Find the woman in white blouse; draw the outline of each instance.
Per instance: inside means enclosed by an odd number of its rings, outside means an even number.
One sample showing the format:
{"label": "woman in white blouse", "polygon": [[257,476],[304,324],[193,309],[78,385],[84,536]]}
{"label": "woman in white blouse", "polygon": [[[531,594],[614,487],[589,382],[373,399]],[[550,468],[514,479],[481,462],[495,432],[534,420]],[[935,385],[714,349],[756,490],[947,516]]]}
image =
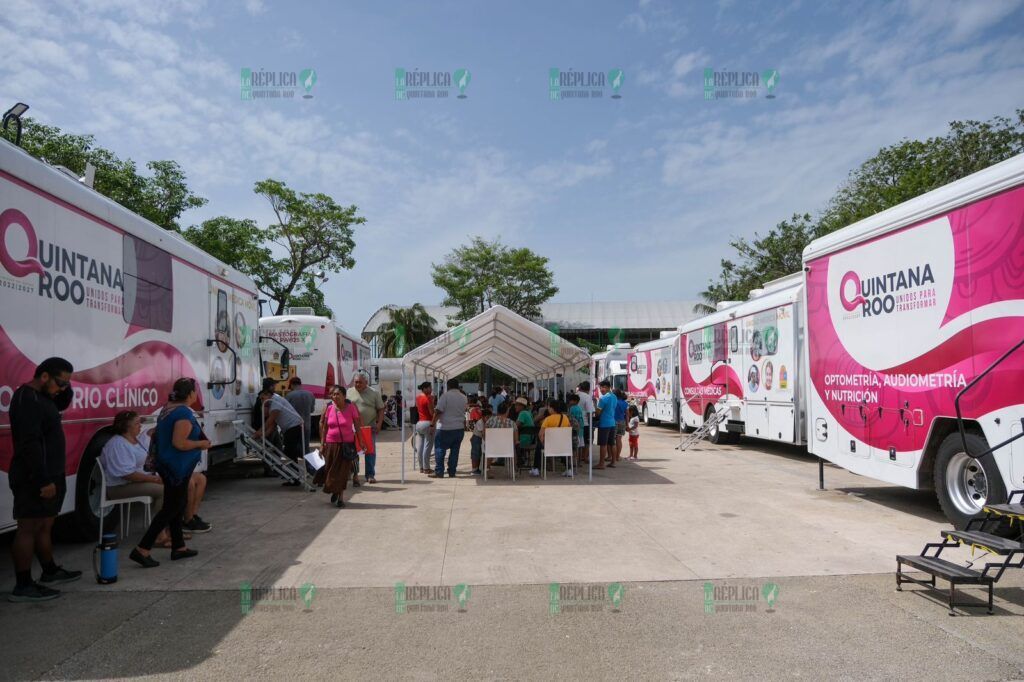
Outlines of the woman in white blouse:
{"label": "woman in white blouse", "polygon": [[[164,489],[162,480],[158,474],[145,472],[144,466],[148,453],[149,439],[142,431],[141,419],[138,413],[131,411],[122,411],[115,416],[112,428],[115,434],[107,443],[101,452],[100,461],[106,477],[106,496],[109,501],[147,495],[153,499],[152,511],[154,515],[162,508]],[[157,546],[170,545],[170,539],[165,528],[157,540]]]}

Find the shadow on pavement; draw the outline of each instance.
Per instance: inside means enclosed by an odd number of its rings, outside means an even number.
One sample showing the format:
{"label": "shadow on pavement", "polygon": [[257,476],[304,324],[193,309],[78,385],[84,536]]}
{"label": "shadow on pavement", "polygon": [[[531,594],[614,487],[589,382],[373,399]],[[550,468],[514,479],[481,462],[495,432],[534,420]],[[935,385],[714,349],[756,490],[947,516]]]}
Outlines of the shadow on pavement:
{"label": "shadow on pavement", "polygon": [[[832,489],[856,496],[864,501],[880,505],[902,513],[909,514],[930,521],[946,525],[950,524],[939,507],[934,491],[928,490],[917,490],[896,486],[872,486],[868,487],[841,487]],[[928,540],[922,539],[922,544],[926,541],[938,541],[938,538]],[[828,479],[826,473],[826,487],[828,487]]]}
{"label": "shadow on pavement", "polygon": [[[73,679],[179,674],[215,655],[217,647],[245,617],[243,583],[251,583],[254,589],[272,587],[324,530],[329,523],[356,509],[412,509],[413,505],[388,505],[358,502],[359,498],[373,500],[372,487],[356,489],[349,509],[336,510],[328,505],[326,495],[281,487],[276,478],[227,479],[212,475],[200,514],[214,526],[211,533],[195,534],[188,545],[201,553],[193,559],[171,562],[168,550],[154,549],[153,556],[162,563],[154,569],[143,569],[131,562],[127,556],[146,528],[141,506],[135,505],[131,537],[119,538],[119,580],[113,585],[97,585],[93,574],[92,555],[96,540],[85,541],[69,532],[63,518],[55,549],[56,560],[68,568],[84,571],[80,581],[59,586],[63,593],[58,600],[34,604],[11,604],[6,601],[7,591],[15,583],[8,550],[14,533],[0,535],[0,601],[0,629],[3,633],[5,651],[15,655],[6,657],[3,679],[24,679],[51,676]],[[194,597],[210,577],[223,581],[237,575],[237,591],[220,588],[203,592],[201,612]],[[111,646],[123,655],[105,656],[80,670],[72,668],[78,660],[90,660],[90,649]],[[285,606],[303,610],[296,592],[292,592]],[[38,577],[39,567],[35,562],[32,572]]]}

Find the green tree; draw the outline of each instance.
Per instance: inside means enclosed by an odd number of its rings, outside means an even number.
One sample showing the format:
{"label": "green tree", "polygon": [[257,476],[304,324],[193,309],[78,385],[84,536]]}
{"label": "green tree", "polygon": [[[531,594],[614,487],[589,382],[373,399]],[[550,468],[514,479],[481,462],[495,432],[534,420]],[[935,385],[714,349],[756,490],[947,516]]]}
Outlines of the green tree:
{"label": "green tree", "polygon": [[[91,163],[96,169],[93,188],[98,192],[167,230],[179,231],[178,219],[186,210],[203,206],[208,202],[190,191],[184,172],[176,162],[168,160],[152,161],[145,165],[152,174],[147,176],[140,174],[134,161],[120,159],[113,152],[95,145],[94,137],[63,132],[59,128],[41,124],[30,118],[24,118],[21,146],[31,155],[55,166],[63,166],[79,176],[84,175],[87,163]],[[13,125],[4,136],[13,143],[15,133]]]}
{"label": "green tree", "polygon": [[303,288],[299,293],[293,292],[285,303],[285,308],[306,307],[312,308],[315,315],[331,318],[335,317],[332,309],[326,305],[325,297],[315,278],[311,277],[306,277],[302,279]]}
{"label": "green tree", "polygon": [[510,248],[498,240],[487,241],[477,235],[468,245],[460,246],[449,253],[442,264],[432,264],[432,282],[447,293],[442,305],[458,307],[458,313],[449,323],[462,322],[495,305],[502,305],[527,318],[539,318],[541,305],[558,292],[552,272],[548,269],[548,259],[526,248]]}
{"label": "green tree", "polygon": [[733,300],[745,300],[750,291],[769,281],[797,272],[802,268],[802,250],[816,234],[817,224],[809,214],[795,215],[781,222],[763,237],[755,233],[753,240],[737,239],[730,240],[730,245],[738,254],[738,263],[726,259],[721,262],[722,270],[718,282],[711,283],[700,295],[703,300],[693,309],[699,313],[713,312],[717,302]]}
{"label": "green tree", "polygon": [[402,357],[409,351],[432,339],[437,335],[435,329],[437,322],[426,310],[422,303],[416,303],[406,308],[391,306],[389,310],[389,319],[378,327],[377,331],[382,357]]}
{"label": "green tree", "polygon": [[696,312],[714,311],[714,303],[726,300],[745,300],[751,290],[770,280],[799,271],[802,266],[802,251],[810,241],[1002,161],[1024,152],[1024,109],[1017,109],[1015,119],[997,116],[987,122],[969,121],[952,121],[946,135],[925,140],[903,140],[880,150],[851,172],[815,220],[808,214],[794,214],[790,219],[779,223],[763,237],[755,233],[753,240],[737,238],[729,242],[736,254],[735,259],[722,259],[720,275],[700,295],[703,302],[694,307]]}
{"label": "green tree", "polygon": [[275,222],[263,228],[251,220],[241,220],[223,216],[211,219],[185,231],[185,237],[214,256],[252,277],[260,290],[276,303],[276,314],[283,314],[285,308],[295,305],[309,305],[323,314],[328,312],[318,285],[318,272],[329,273],[352,268],[355,263],[352,253],[354,246],[353,226],[365,223],[365,218],[357,215],[357,206],[340,207],[331,197],[321,193],[297,193],[282,182],[269,179],[255,183],[254,192],[266,198],[274,211]]}

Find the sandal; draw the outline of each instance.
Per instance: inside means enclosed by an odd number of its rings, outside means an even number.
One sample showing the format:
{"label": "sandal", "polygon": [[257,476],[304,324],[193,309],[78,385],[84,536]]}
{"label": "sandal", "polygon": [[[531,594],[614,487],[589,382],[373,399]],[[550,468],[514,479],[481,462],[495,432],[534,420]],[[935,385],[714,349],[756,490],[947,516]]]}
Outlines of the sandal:
{"label": "sandal", "polygon": [[365,482],[372,484],[376,484],[377,482],[378,481],[374,478],[370,478]]}

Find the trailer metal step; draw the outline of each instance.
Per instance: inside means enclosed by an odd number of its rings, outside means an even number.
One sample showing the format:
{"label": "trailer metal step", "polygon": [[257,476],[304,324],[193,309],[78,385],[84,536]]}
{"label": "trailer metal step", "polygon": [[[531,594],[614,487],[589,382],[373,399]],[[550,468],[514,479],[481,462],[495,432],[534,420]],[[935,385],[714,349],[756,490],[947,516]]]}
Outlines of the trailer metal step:
{"label": "trailer metal step", "polygon": [[997,504],[993,505],[986,505],[983,510],[994,515],[1016,518],[1020,520],[1024,520],[1024,504]]}
{"label": "trailer metal step", "polygon": [[980,572],[940,558],[916,555],[897,555],[898,563],[910,566],[928,574],[942,578],[958,584],[991,584],[995,580],[989,576],[985,576]]}
{"label": "trailer metal step", "polygon": [[1024,546],[1021,542],[982,531],[941,531],[941,537],[956,541],[963,545],[968,545],[974,548],[982,549],[995,554],[1006,555],[1010,553],[1024,550]]}

